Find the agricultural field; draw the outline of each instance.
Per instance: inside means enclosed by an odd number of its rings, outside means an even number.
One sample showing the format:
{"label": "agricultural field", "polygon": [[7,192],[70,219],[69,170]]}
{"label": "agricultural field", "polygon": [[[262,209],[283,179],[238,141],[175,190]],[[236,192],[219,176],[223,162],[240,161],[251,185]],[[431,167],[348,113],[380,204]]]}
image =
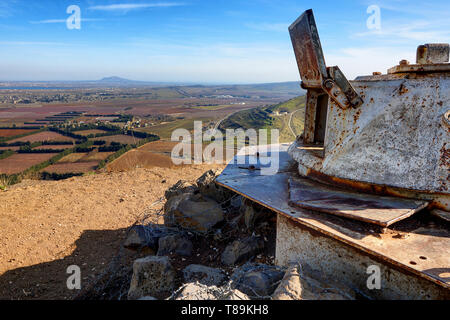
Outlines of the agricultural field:
{"label": "agricultural field", "polygon": [[75,173],[75,174],[80,173],[86,173],[91,171],[95,171],[97,167],[99,162],[97,161],[91,161],[87,162],[83,162],[63,163],[57,163],[50,166],[42,170],[42,172],[44,172],[60,174]]}
{"label": "agricultural field", "polygon": [[[63,145],[44,145],[38,146],[33,148],[33,150],[62,150],[72,148],[75,146],[72,144],[65,144]],[[17,148],[19,148],[18,146]]]}
{"label": "agricultural field", "polygon": [[42,132],[41,132],[24,137],[19,138],[7,141],[9,142],[7,143],[24,142],[31,142],[29,143],[48,141],[46,142],[55,141],[69,141],[74,143],[75,139],[65,136],[62,135],[58,133],[50,131],[44,131]]}
{"label": "agricultural field", "polygon": [[19,173],[33,166],[41,163],[55,156],[55,154],[45,153],[41,153],[37,154],[15,154],[7,158],[0,160],[0,174],[14,174]]}
{"label": "agricultural field", "polygon": [[106,159],[109,156],[113,154],[113,152],[100,152],[95,151],[87,153],[72,153],[64,157],[54,164],[41,170],[41,172],[56,173],[56,174],[77,173],[84,173],[92,171],[95,171],[101,161]]}
{"label": "agricultural field", "polygon": [[107,132],[103,130],[93,129],[91,130],[87,130],[77,131],[76,133],[83,136],[87,136],[92,134],[96,135],[94,134],[104,134]]}
{"label": "agricultural field", "polygon": [[16,136],[24,134],[30,133],[37,130],[29,129],[1,129],[0,127],[0,138],[4,137],[5,138]]}
{"label": "agricultural field", "polygon": [[110,143],[115,142],[123,144],[135,144],[141,140],[141,138],[139,138],[127,135],[114,135],[112,136],[106,136],[90,139],[93,141],[106,141],[107,144],[112,144]]}
{"label": "agricultural field", "polygon": [[[87,172],[97,169],[120,170],[138,167],[159,167],[170,168],[174,165],[170,157],[173,147],[179,143],[169,141],[174,130],[183,128],[191,132],[194,128],[194,121],[202,121],[202,130],[217,127],[222,130],[228,128],[280,128],[282,140],[293,140],[301,129],[303,113],[297,110],[302,106],[294,99],[284,102],[288,98],[295,97],[302,92],[297,83],[280,83],[282,84],[206,86],[186,86],[119,88],[114,89],[102,88],[74,89],[20,90],[0,92],[0,118],[0,158],[0,173],[16,173],[19,181],[24,174],[30,174],[29,167],[40,164],[31,169],[38,172],[61,173],[65,174]],[[144,144],[154,138],[150,134],[160,137],[163,141]],[[284,115],[271,117],[277,109]],[[105,136],[92,138],[88,137],[97,134]],[[43,178],[58,179],[57,175]],[[15,161],[17,168],[10,168]],[[56,151],[47,154],[46,149]],[[14,103],[7,102],[12,98]],[[56,142],[67,142],[62,145]]]}
{"label": "agricultural field", "polygon": [[20,147],[16,146],[8,146],[6,147],[0,147],[0,151],[7,150],[11,150],[15,151],[20,149]]}
{"label": "agricultural field", "polygon": [[[107,171],[123,171],[132,170],[136,168],[146,168],[148,169],[156,167],[167,168],[173,168],[178,166],[173,163],[171,156],[173,148],[181,143],[177,142],[159,140],[161,141],[150,142],[137,149],[132,150],[112,162],[106,167]],[[227,162],[236,154],[236,149],[232,149],[228,152],[230,155],[227,159],[227,150],[226,146],[223,146],[222,153],[224,161]],[[193,163],[194,157],[194,144],[184,144],[184,150],[190,150],[190,155],[191,163]],[[204,152],[209,145],[208,143],[203,143],[202,152]],[[180,154],[180,158],[188,158],[186,154]],[[221,145],[217,145],[217,150],[220,150]],[[212,156],[216,155],[214,149],[212,152]]]}

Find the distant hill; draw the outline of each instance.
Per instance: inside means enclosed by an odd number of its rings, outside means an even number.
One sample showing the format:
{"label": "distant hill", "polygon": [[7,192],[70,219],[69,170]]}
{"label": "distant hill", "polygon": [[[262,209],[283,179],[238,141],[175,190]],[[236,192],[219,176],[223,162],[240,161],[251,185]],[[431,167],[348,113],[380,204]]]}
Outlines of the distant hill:
{"label": "distant hill", "polygon": [[110,76],[112,77],[106,77],[101,79],[100,82],[132,82],[138,82],[136,81],[135,81],[119,77],[115,76]]}

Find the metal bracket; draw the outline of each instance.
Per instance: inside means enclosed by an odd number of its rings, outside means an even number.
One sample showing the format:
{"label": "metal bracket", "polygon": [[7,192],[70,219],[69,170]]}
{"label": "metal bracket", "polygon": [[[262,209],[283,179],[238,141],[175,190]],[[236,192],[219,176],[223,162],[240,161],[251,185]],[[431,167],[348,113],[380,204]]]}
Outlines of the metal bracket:
{"label": "metal bracket", "polygon": [[307,89],[322,89],[337,105],[343,109],[351,107],[357,108],[364,102],[356,92],[340,69],[337,67],[331,67],[327,68],[324,57],[317,28],[312,10],[311,9],[304,12],[289,28],[290,35],[294,50],[302,82],[302,88]]}

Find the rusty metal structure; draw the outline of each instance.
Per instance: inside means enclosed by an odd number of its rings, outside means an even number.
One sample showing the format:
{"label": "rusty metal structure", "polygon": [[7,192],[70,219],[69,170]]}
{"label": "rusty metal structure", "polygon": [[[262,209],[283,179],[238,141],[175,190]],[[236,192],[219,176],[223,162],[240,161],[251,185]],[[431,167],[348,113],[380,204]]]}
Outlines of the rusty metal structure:
{"label": "rusty metal structure", "polygon": [[[339,280],[369,298],[398,299],[450,299],[450,196],[449,191],[450,163],[450,69],[448,44],[426,44],[418,47],[416,65],[404,60],[384,74],[378,72],[349,81],[338,67],[327,67],[312,10],[307,10],[289,28],[303,87],[307,92],[304,132],[292,145],[278,145],[269,151],[278,155],[279,169],[275,175],[261,175],[258,170],[265,153],[260,150],[247,150],[247,162],[259,164],[248,169],[232,161],[217,180],[218,184],[270,209],[277,214],[276,263],[285,265],[294,260],[300,262],[304,267],[320,272],[324,276]],[[382,290],[368,289],[366,270],[372,264],[381,268]]]}

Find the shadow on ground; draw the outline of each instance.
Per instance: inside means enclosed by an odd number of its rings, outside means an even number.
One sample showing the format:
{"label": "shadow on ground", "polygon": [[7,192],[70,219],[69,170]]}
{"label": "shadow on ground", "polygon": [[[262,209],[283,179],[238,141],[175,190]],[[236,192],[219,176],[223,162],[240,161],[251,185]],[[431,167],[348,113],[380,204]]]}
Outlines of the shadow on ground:
{"label": "shadow on ground", "polygon": [[75,248],[72,254],[61,259],[21,268],[14,269],[6,272],[0,276],[0,300],[29,300],[72,299],[78,295],[80,291],[67,289],[67,280],[70,275],[66,272],[68,267],[72,265],[78,265],[81,269],[82,289],[90,286],[95,279],[110,265],[110,261],[119,253],[122,243],[127,233],[128,228],[115,230],[86,230],[74,244]]}

